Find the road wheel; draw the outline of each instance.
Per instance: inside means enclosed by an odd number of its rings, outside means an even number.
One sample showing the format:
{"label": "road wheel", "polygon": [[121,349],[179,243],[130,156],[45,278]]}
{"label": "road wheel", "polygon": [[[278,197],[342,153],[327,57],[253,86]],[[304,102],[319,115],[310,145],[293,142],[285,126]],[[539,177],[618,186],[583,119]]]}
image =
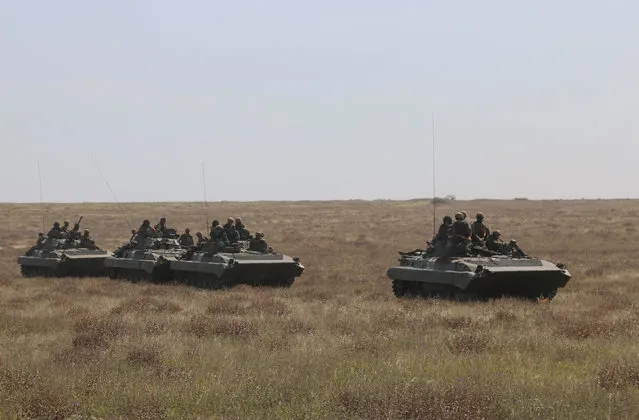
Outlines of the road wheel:
{"label": "road wheel", "polygon": [[404,281],[400,280],[393,280],[392,285],[393,292],[396,297],[404,297],[406,294],[406,286]]}

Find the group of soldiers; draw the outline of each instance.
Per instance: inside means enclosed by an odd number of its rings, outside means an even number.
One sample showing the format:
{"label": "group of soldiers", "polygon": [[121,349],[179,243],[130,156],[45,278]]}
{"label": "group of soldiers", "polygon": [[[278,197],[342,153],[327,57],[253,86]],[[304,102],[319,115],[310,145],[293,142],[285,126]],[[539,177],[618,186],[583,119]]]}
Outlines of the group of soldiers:
{"label": "group of soldiers", "polygon": [[70,244],[74,241],[79,241],[79,246],[84,248],[93,249],[98,249],[90,234],[89,230],[85,229],[81,235],[80,230],[80,222],[82,217],[78,222],[74,224],[74,227],[70,229],[70,223],[66,220],[61,227],[60,223],[56,221],[53,226],[45,236],[43,232],[38,232],[38,238],[34,246],[37,250],[43,248],[48,240],[65,240],[66,244]]}
{"label": "group of soldiers", "polygon": [[[441,242],[452,240],[456,243],[471,243],[476,246],[484,247],[493,252],[504,253],[517,246],[515,240],[507,244],[502,241],[500,231],[496,230],[491,232],[484,222],[484,215],[480,212],[476,214],[476,220],[469,224],[467,220],[467,214],[464,210],[454,214],[454,220],[449,216],[445,216],[434,241]],[[200,232],[196,233],[197,242],[196,243],[188,227],[178,238],[178,243],[185,248],[195,247],[201,249],[208,244],[215,244],[221,247],[234,245],[242,241],[248,241],[250,250],[266,253],[269,248],[262,232],[256,232],[254,237],[245,226],[239,217],[234,218],[229,217],[225,225],[220,225],[219,220],[213,220],[208,238]],[[64,221],[62,226],[56,221],[46,236],[40,231],[35,247],[42,248],[48,238],[66,240],[70,243],[74,240],[78,240],[82,248],[97,249],[95,243],[90,236],[89,230],[84,230],[82,235],[79,231],[81,218],[71,230],[69,221]],[[144,221],[137,231],[133,230],[131,242],[142,240],[147,237],[165,237],[176,230],[167,228],[166,218],[162,217],[157,225],[152,226],[148,219]]]}
{"label": "group of soldiers", "polygon": [[[237,244],[241,241],[249,241],[249,250],[261,252],[266,252],[269,248],[267,242],[265,241],[263,232],[256,232],[254,237],[245,226],[239,217],[235,218],[229,217],[226,224],[220,225],[219,220],[213,220],[208,237],[204,236],[201,232],[196,232],[197,243],[193,238],[190,228],[186,228],[184,232],[178,238],[178,243],[184,248],[196,247],[196,249],[201,249],[208,244],[214,244],[221,248]],[[144,220],[138,231],[132,231],[133,235],[132,240],[142,239],[148,237],[166,236],[176,231],[167,227],[167,221],[164,217],[160,219],[159,223],[152,227],[149,220]]]}
{"label": "group of soldiers", "polygon": [[449,216],[445,216],[435,237],[435,241],[444,242],[451,240],[455,243],[462,244],[466,244],[470,243],[475,246],[484,247],[491,251],[499,253],[506,253],[516,247],[516,241],[511,241],[507,244],[502,241],[501,236],[501,232],[498,230],[491,232],[484,222],[484,215],[480,211],[476,215],[476,220],[469,224],[467,220],[467,213],[464,211],[455,213],[454,220]]}

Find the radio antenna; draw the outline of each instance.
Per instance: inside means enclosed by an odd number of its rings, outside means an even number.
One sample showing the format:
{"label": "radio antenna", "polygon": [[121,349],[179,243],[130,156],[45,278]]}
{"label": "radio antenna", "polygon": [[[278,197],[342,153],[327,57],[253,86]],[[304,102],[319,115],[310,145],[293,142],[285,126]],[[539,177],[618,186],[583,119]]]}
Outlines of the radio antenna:
{"label": "radio antenna", "polygon": [[435,163],[436,163],[435,158],[435,114],[433,110],[432,117],[432,171],[433,193],[433,231],[435,236],[437,234],[436,225],[436,202],[437,200],[436,196]]}
{"label": "radio antenna", "polygon": [[114,192],[105,176],[103,174],[96,162],[94,161],[94,165],[95,165],[97,170],[106,184],[112,195],[126,223],[130,230],[132,230],[132,228],[121,205],[117,199]]}
{"label": "radio antenna", "polygon": [[206,190],[206,185],[205,168],[203,160],[201,163],[202,169],[202,182],[203,186],[204,202],[204,209],[206,221],[206,225],[205,232],[208,231],[209,227],[208,206]]}
{"label": "radio antenna", "polygon": [[45,233],[45,215],[46,213],[44,208],[43,197],[42,177],[41,174],[40,164],[39,155],[37,159],[37,164],[39,183],[39,189],[41,206],[42,216],[42,232]]}

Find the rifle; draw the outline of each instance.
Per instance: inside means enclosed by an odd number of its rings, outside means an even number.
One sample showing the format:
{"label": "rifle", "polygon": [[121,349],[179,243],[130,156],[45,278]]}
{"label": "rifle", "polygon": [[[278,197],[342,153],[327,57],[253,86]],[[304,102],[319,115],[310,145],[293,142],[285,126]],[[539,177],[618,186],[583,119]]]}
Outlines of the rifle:
{"label": "rifle", "polygon": [[79,220],[75,223],[73,228],[69,235],[68,242],[69,240],[69,243],[79,235],[80,222],[82,221],[83,217],[84,216],[80,216]]}

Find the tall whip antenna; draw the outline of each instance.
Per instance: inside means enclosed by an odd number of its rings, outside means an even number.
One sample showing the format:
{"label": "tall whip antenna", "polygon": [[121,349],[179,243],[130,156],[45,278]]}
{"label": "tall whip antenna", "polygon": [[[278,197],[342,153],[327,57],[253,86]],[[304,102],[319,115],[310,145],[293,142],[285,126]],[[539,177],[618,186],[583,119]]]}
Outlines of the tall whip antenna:
{"label": "tall whip antenna", "polygon": [[45,233],[45,215],[46,213],[44,209],[43,196],[42,178],[41,173],[39,156],[37,159],[37,163],[39,182],[39,187],[40,197],[42,216],[42,232]]}
{"label": "tall whip antenna", "polygon": [[94,164],[99,173],[105,182],[111,193],[114,199],[114,200],[118,206],[126,223],[130,230],[132,230],[132,228],[121,205],[117,199],[117,198],[108,181],[104,175],[103,174],[96,162],[94,160]]}
{"label": "tall whip antenna", "polygon": [[203,161],[201,162],[202,168],[202,181],[203,185],[204,201],[204,207],[206,222],[206,226],[205,233],[209,228],[208,206],[206,190],[206,183],[205,170],[204,163]]}
{"label": "tall whip antenna", "polygon": [[433,230],[435,235],[437,234],[436,225],[436,196],[435,165],[435,114],[433,110],[432,117],[432,168],[433,174],[432,172],[433,192]]}

